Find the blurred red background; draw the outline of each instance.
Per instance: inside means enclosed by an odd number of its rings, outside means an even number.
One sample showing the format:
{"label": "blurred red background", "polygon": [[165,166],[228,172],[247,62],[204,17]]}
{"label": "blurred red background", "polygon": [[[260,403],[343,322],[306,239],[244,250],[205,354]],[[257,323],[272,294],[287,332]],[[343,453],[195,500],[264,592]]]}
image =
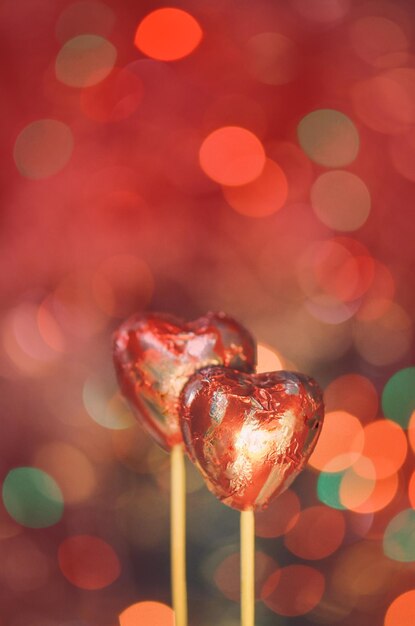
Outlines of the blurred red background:
{"label": "blurred red background", "polygon": [[[0,8],[3,83],[1,140],[2,250],[0,340],[3,348],[0,365],[2,407],[0,537],[0,626],[169,626],[169,460],[136,425],[117,390],[110,353],[112,330],[130,313],[151,308],[192,319],[209,310],[223,310],[241,320],[259,339],[259,370],[296,369],[315,376],[325,390],[327,416],[322,438],[305,474],[265,512],[257,515],[257,626],[318,624],[404,626],[415,623],[415,417],[415,369],[413,362],[415,199],[415,6],[409,1],[324,0],[176,2],[170,9],[155,2],[34,0],[22,3],[4,0]],[[238,514],[215,501],[189,463],[188,513],[190,624],[196,626],[239,624]]]}

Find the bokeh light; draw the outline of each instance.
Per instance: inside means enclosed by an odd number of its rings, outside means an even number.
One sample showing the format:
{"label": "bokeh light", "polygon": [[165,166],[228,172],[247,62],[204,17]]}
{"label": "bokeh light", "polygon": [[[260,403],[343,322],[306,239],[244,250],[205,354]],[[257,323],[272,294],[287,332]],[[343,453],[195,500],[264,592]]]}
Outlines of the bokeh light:
{"label": "bokeh light", "polygon": [[119,392],[115,392],[107,387],[104,382],[92,377],[86,380],[83,390],[83,401],[86,409],[91,418],[97,423],[105,428],[117,430],[129,428],[134,423],[134,419],[124,400]]}
{"label": "bokeh light", "polygon": [[300,144],[306,155],[315,162],[326,167],[337,168],[350,164],[356,159],[359,149],[359,135],[353,122],[342,112],[330,109],[320,109],[308,114],[300,121],[297,131]]}
{"label": "bokeh light", "polygon": [[398,472],[402,466],[406,458],[408,445],[405,434],[401,427],[393,421],[380,419],[364,426],[364,444],[362,452],[365,458],[370,460],[371,467],[367,475],[364,464],[360,465],[358,461],[355,465],[356,472],[364,477],[371,478],[373,471],[378,479],[386,478]]}
{"label": "bokeh light", "polygon": [[278,352],[270,346],[260,342],[258,342],[257,347],[257,365],[256,369],[257,373],[267,372],[271,371],[275,371],[283,369],[282,359]]}
{"label": "bokeh light", "polygon": [[[354,476],[350,480],[345,486],[339,497],[343,497],[344,501],[348,504],[348,508],[353,511],[360,514],[368,514],[377,512],[386,508],[392,501],[397,493],[399,485],[399,479],[397,474],[393,474],[387,478],[382,479],[368,478],[362,475],[362,468],[358,474],[352,467],[348,472],[353,472]],[[368,477],[370,464],[365,460],[359,465],[364,468],[364,472]],[[340,484],[340,491],[343,485]]]}
{"label": "bokeh light", "polygon": [[259,177],[264,168],[266,162],[264,149],[258,138],[249,130],[239,127],[222,127],[212,132],[202,143],[199,154],[200,164],[204,172],[215,181],[226,186],[238,186],[247,184]]}
{"label": "bokeh light", "polygon": [[61,353],[65,351],[65,340],[64,335],[55,317],[52,312],[48,307],[47,297],[39,306],[36,312],[36,319],[39,333],[45,343],[56,352]]}
{"label": "bokeh light", "polygon": [[32,122],[19,133],[14,146],[14,159],[19,172],[24,176],[30,179],[42,179],[53,175],[63,169],[70,159],[73,149],[73,138],[72,133],[68,126],[62,122],[54,119],[44,119]]}
{"label": "bokeh light", "polygon": [[376,485],[376,471],[374,465],[371,460],[365,457],[361,457],[354,465],[346,470],[342,476],[339,486],[338,498],[341,504],[350,511],[359,512],[359,508],[366,503],[373,493]]}
{"label": "bokeh light", "polygon": [[409,130],[415,121],[415,69],[403,67],[386,70],[381,74],[357,83],[353,86],[352,99],[356,113],[363,123],[373,130],[382,133],[394,135]]}
{"label": "bokeh light", "polygon": [[379,401],[376,389],[370,379],[360,374],[354,373],[340,375],[328,384],[324,391],[325,408],[328,413],[337,410],[342,410],[359,418],[362,423],[366,423],[372,421],[377,415]]}
{"label": "bokeh light", "polygon": [[376,260],[375,259],[373,279],[368,289],[361,302],[358,310],[356,314],[356,319],[370,320],[374,320],[384,315],[393,303],[393,298],[396,291],[396,285],[391,271],[383,264]]}
{"label": "bokeh light", "polygon": [[66,538],[59,546],[58,555],[59,566],[63,574],[68,580],[72,584],[82,589],[91,590],[101,589],[108,586],[117,579],[120,573],[120,563],[118,558],[112,547],[102,539],[94,536],[84,535],[75,535]]}
{"label": "bokeh light", "polygon": [[325,585],[324,577],[317,569],[303,565],[289,565],[278,570],[269,577],[262,590],[262,597],[266,605],[273,611],[280,615],[289,616],[296,616],[305,614],[312,610],[319,602],[323,596]]}
{"label": "bokeh light", "polygon": [[377,67],[387,67],[393,54],[401,53],[407,50],[409,46],[409,42],[403,29],[396,22],[381,16],[366,16],[355,21],[352,25],[350,30],[351,44],[354,51],[358,56],[366,62]]}
{"label": "bokeh light", "polygon": [[252,217],[264,217],[272,214],[279,210],[285,203],[287,199],[288,189],[287,180],[283,171],[279,165],[268,158],[260,175],[254,181],[241,186],[221,187],[226,200],[231,207],[240,214]]}
{"label": "bokeh light", "polygon": [[44,528],[54,525],[61,519],[63,512],[63,499],[61,491],[55,480],[45,472],[33,467],[19,467],[11,470],[4,479],[2,490],[3,503],[13,519],[24,526],[31,528]]}
{"label": "bokeh light", "polygon": [[49,366],[56,360],[58,356],[52,346],[49,345],[44,339],[38,324],[38,308],[32,303],[28,302],[24,302],[9,312],[4,321],[4,348],[8,356],[17,368],[28,373],[34,374],[36,372],[42,371]]}
{"label": "bokeh light", "polygon": [[314,506],[302,510],[299,515],[295,525],[286,533],[285,540],[286,547],[294,554],[302,559],[315,560],[324,558],[332,554],[338,550],[344,538],[346,528],[344,518],[341,512],[324,506]]}
{"label": "bokeh light", "polygon": [[374,278],[375,265],[373,259],[365,247],[357,241],[348,237],[339,236],[322,241],[316,241],[304,251],[298,262],[298,280],[303,291],[311,297],[322,295],[327,295],[343,303],[352,303],[366,293],[370,287]]}
{"label": "bokeh light", "polygon": [[414,540],[415,532],[415,510],[411,509],[406,509],[397,514],[389,523],[385,531],[383,542],[384,551],[387,557],[400,562],[415,562],[415,544]]}
{"label": "bokeh light", "polygon": [[[354,463],[359,457],[363,450],[364,444],[364,432],[360,421],[354,416],[344,411],[333,411],[326,414],[324,427],[313,453],[310,457],[309,463],[313,468],[335,473],[345,469]],[[341,437],[339,437],[339,429],[341,429]]]}
{"label": "bokeh light", "polygon": [[413,617],[415,613],[415,590],[410,590],[396,597],[389,606],[385,616],[384,626],[412,626],[413,621]]}
{"label": "bokeh light", "polygon": [[143,53],[152,58],[164,61],[173,61],[189,55],[199,44],[203,35],[201,27],[195,18],[187,12],[181,9],[168,7],[158,9],[150,13],[140,22],[135,35],[135,44]]}
{"label": "bokeh light", "polygon": [[88,34],[83,34],[75,37],[66,42],[61,49],[56,59],[55,68],[56,75],[59,80],[67,86],[79,88],[95,85],[104,79],[109,75],[115,64],[117,56],[117,52],[113,44],[101,36]]}
{"label": "bokeh light", "polygon": [[[322,503],[334,509],[351,511],[362,516],[368,516],[384,509],[392,502],[398,492],[399,484],[398,476],[394,474],[385,479],[377,479],[374,466],[369,459],[361,457],[356,465],[361,469],[359,474],[354,465],[343,472],[320,472],[317,483],[317,496]],[[368,529],[363,524],[364,536]],[[365,476],[361,476],[363,467]]]}
{"label": "bokeh light", "polygon": [[153,626],[174,626],[174,614],[172,609],[163,603],[151,601],[146,601],[142,602],[139,602],[128,607],[119,615],[119,622],[120,626],[135,626],[140,623],[143,624],[150,624]]}
{"label": "bokeh light", "polygon": [[22,533],[23,529],[8,513],[5,507],[2,499],[0,499],[0,540],[7,539],[14,537]]}
{"label": "bokeh light", "polygon": [[415,367],[409,367],[398,371],[392,375],[383,389],[382,398],[382,408],[385,416],[401,425],[404,429],[407,427],[410,419],[415,408]]}
{"label": "bokeh light", "polygon": [[344,472],[326,472],[322,471],[319,475],[317,483],[317,496],[321,502],[332,508],[341,510],[347,508],[340,502],[340,488],[344,476]]}
{"label": "bokeh light", "polygon": [[92,494],[96,486],[96,477],[94,467],[88,458],[80,449],[65,442],[57,441],[45,444],[37,450],[34,456],[34,463],[36,467],[54,476],[58,482],[66,504],[80,503],[88,499]]}
{"label": "bokeh light", "polygon": [[314,210],[321,221],[331,228],[340,231],[353,231],[361,227],[365,222],[369,215],[371,204],[370,194],[364,182],[357,176],[349,172],[341,170],[323,173],[314,183],[311,190],[311,202]]}

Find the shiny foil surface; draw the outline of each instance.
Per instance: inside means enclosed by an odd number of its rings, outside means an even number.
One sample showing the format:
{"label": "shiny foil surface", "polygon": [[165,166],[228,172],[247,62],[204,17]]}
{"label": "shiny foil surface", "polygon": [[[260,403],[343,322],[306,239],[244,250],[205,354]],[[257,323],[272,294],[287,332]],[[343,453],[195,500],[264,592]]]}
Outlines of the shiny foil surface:
{"label": "shiny foil surface", "polygon": [[270,500],[285,490],[301,471],[314,448],[321,430],[324,414],[322,391],[312,378],[299,373],[280,371],[251,375],[220,367],[216,368],[208,367],[196,373],[185,386],[181,396],[182,411],[181,423],[183,438],[188,452],[203,474],[210,490],[227,505],[240,510],[265,508]]}
{"label": "shiny foil surface", "polygon": [[223,313],[209,313],[189,323],[165,314],[136,315],[125,321],[114,334],[113,357],[119,383],[122,390],[137,418],[159,445],[168,450],[173,445],[182,441],[178,415],[178,399],[183,386],[195,371],[208,365],[221,365],[248,372],[253,371],[256,361],[256,350],[255,343],[248,331],[235,320]]}

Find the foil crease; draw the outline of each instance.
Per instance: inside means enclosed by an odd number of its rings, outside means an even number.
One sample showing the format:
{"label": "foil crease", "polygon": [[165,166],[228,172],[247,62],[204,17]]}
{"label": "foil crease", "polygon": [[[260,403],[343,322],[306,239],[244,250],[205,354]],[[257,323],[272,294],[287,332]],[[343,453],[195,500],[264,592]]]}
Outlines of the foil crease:
{"label": "foil crease", "polygon": [[300,373],[283,371],[252,375],[220,367],[208,367],[195,373],[185,386],[181,395],[181,424],[184,441],[189,455],[202,472],[209,488],[223,503],[240,510],[265,508],[271,500],[287,488],[303,468],[314,448],[321,430],[324,414],[323,396],[318,384],[311,378]]}
{"label": "foil crease", "polygon": [[179,424],[179,395],[187,380],[198,370],[208,365],[225,366],[248,372],[253,371],[256,361],[256,351],[255,342],[247,330],[234,319],[223,313],[210,313],[192,322],[186,322],[168,314],[135,315],[123,323],[113,335],[113,355],[116,372],[121,389],[138,420],[161,447],[167,450],[183,440]]}

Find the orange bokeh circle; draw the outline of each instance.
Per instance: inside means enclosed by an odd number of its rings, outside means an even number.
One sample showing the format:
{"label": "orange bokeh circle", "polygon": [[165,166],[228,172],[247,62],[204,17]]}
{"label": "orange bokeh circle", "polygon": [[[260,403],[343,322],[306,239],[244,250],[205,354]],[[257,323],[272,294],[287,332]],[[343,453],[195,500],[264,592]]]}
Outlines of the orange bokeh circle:
{"label": "orange bokeh circle", "polygon": [[[370,459],[374,469],[376,478],[381,479],[386,478],[399,471],[406,458],[408,446],[406,437],[404,431],[396,422],[385,419],[379,419],[365,426],[364,431],[364,445],[362,453],[366,458]],[[366,472],[367,464],[362,464],[356,463],[356,472],[364,477],[371,478],[373,474],[372,468],[369,469],[369,473]]]}
{"label": "orange bokeh circle", "polygon": [[200,165],[205,174],[213,180],[225,186],[237,186],[249,184],[262,173],[266,162],[264,149],[258,138],[250,131],[244,128],[235,126],[225,126],[217,129],[207,136],[200,147],[199,156]]}
{"label": "orange bokeh circle", "polygon": [[138,626],[139,624],[145,626],[175,626],[174,613],[171,607],[159,602],[151,601],[142,601],[134,604],[126,608],[119,616],[119,622],[120,626]]}
{"label": "orange bokeh circle", "polygon": [[411,590],[395,598],[388,608],[385,617],[384,626],[413,626],[415,613],[415,590]]}
{"label": "orange bokeh circle", "polygon": [[[397,493],[399,484],[399,479],[397,474],[393,474],[383,479],[376,480],[359,476],[359,474],[355,474],[354,492],[356,498],[354,503],[346,499],[347,495],[340,493],[341,499],[344,497],[349,509],[357,513],[364,514],[374,513],[383,509],[391,503]],[[359,502],[357,499],[357,492],[363,493],[365,489],[367,497],[362,496]]]}
{"label": "orange bokeh circle", "polygon": [[327,472],[338,472],[344,470],[355,462],[359,457],[362,452],[364,444],[364,437],[363,428],[358,418],[345,411],[334,411],[326,413],[323,428],[315,449],[310,458],[309,463],[313,468]]}
{"label": "orange bokeh circle", "polygon": [[272,214],[278,211],[285,203],[287,199],[288,189],[288,185],[286,177],[280,166],[275,162],[270,159],[267,159],[261,174],[254,180],[246,185],[238,186],[223,187],[222,190],[225,198],[230,206],[238,213],[251,217],[264,217]]}
{"label": "orange bokeh circle", "polygon": [[163,61],[173,61],[188,56],[199,44],[203,35],[202,29],[196,19],[186,11],[176,8],[166,7],[152,11],[141,21],[136,31],[134,42],[138,49],[151,58]]}

